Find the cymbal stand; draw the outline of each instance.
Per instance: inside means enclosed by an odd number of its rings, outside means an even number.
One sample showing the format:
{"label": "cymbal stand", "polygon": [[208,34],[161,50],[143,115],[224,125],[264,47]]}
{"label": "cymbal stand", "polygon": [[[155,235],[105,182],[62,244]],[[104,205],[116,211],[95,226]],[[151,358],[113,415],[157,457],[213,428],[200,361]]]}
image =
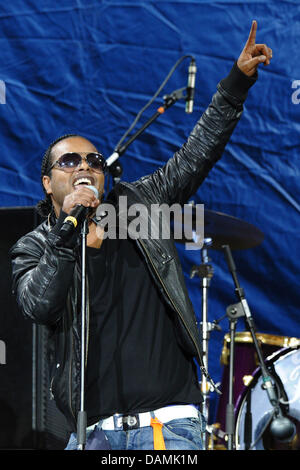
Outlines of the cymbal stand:
{"label": "cymbal stand", "polygon": [[[212,239],[207,237],[204,241],[201,254],[202,258],[202,264],[199,266],[193,266],[190,273],[190,278],[192,278],[196,275],[200,278],[202,278],[202,311],[201,334],[202,353],[203,363],[207,371],[208,369],[208,346],[210,331],[215,328],[207,321],[208,317],[208,289],[210,285],[210,281],[213,276],[213,266],[209,263],[210,259],[208,256],[208,248],[212,243]],[[201,389],[203,397],[202,407],[201,411],[208,424],[209,414],[209,400],[210,384],[203,373],[201,383]],[[207,450],[207,434],[205,430],[202,439],[204,450]]]}

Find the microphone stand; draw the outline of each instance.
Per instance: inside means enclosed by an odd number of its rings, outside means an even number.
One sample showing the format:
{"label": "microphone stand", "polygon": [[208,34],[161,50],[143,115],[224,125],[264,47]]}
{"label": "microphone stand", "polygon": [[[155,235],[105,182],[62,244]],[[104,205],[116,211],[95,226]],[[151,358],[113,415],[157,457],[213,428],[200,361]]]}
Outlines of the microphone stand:
{"label": "microphone stand", "polygon": [[81,233],[81,253],[82,257],[81,270],[81,290],[82,294],[81,299],[81,365],[80,372],[81,376],[80,387],[80,409],[78,413],[77,428],[77,450],[85,450],[86,438],[87,416],[85,409],[85,371],[86,349],[86,314],[87,310],[86,287],[86,248],[88,229],[88,221],[87,216],[82,224]]}
{"label": "microphone stand", "polygon": [[230,348],[229,391],[229,398],[226,413],[226,429],[228,432],[228,450],[235,450],[234,433],[234,414],[233,391],[233,381],[234,377],[233,373],[234,361],[234,345],[235,325],[238,317],[244,317],[248,325],[253,341],[258,358],[262,374],[263,388],[267,393],[270,403],[274,410],[275,421],[276,429],[273,430],[278,433],[277,429],[282,426],[285,426],[285,431],[289,432],[291,424],[288,419],[283,417],[276,391],[269,372],[265,364],[264,358],[255,333],[255,325],[244,292],[239,283],[234,262],[229,245],[223,246],[227,263],[235,285],[235,290],[239,303],[232,305],[227,308],[227,312],[230,319],[230,331],[231,335],[230,340]]}
{"label": "microphone stand", "polygon": [[226,429],[225,429],[227,437],[227,450],[234,450],[235,448],[234,436],[235,432],[235,423],[234,400],[234,372],[235,350],[235,337],[236,325],[238,317],[243,316],[243,312],[234,305],[233,305],[226,308],[226,313],[229,319],[230,327],[230,342],[229,365],[229,376],[228,383],[229,381],[228,394],[228,402],[226,408]]}
{"label": "microphone stand", "polygon": [[106,161],[107,166],[109,171],[113,177],[114,185],[119,182],[122,172],[122,168],[120,164],[117,160],[124,154],[128,147],[134,140],[141,135],[146,128],[147,128],[160,116],[170,107],[178,101],[178,100],[183,99],[187,100],[187,96],[185,96],[183,92],[187,90],[187,86],[182,88],[174,91],[170,94],[163,97],[164,100],[164,104],[158,108],[156,112],[145,122],[145,124],[132,135],[125,144],[119,146],[110,156]]}

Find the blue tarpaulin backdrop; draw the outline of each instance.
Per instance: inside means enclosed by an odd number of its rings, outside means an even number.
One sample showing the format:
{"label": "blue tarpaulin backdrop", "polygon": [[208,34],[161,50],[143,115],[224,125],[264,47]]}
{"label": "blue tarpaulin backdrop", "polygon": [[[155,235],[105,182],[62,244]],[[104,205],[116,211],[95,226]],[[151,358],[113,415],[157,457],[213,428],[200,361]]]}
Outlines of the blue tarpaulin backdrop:
{"label": "blue tarpaulin backdrop", "polygon": [[[223,156],[194,197],[196,203],[204,203],[206,208],[234,216],[258,226],[265,234],[264,242],[259,247],[234,253],[240,279],[258,330],[265,333],[300,337],[299,319],[300,287],[299,249],[300,175],[299,153],[300,77],[299,55],[300,47],[300,6],[297,0],[206,1],[170,0],[143,1],[49,0],[16,0],[0,6],[0,39],[1,51],[0,72],[1,110],[0,206],[32,206],[43,196],[40,184],[40,164],[44,151],[53,140],[66,133],[75,132],[87,137],[108,157],[138,112],[152,96],[178,58],[186,54],[194,55],[197,62],[196,94],[194,114],[188,115],[184,112],[184,102],[179,102],[158,119],[123,155],[123,180],[132,181],[164,164],[183,143],[200,115],[209,103],[219,81],[227,74],[246,41],[253,18],[258,22],[257,43],[267,43],[273,50],[272,66],[260,68],[258,83],[250,91],[243,116],[228,145]],[[209,291],[209,322],[226,314],[226,307],[236,301],[233,283],[222,253],[211,249],[210,256],[215,271]],[[197,316],[201,321],[201,294],[199,278],[189,279],[191,266],[200,262],[200,252],[188,252],[178,246],[189,291]],[[227,318],[221,321],[222,332],[212,332],[209,347],[209,371],[216,381],[221,380],[222,371],[219,361],[224,336],[228,329]],[[162,102],[162,95],[186,85],[188,61],[184,61],[159,97],[141,119],[142,124]],[[211,422],[216,408],[217,398],[212,394]],[[242,319],[237,329],[245,329]]]}

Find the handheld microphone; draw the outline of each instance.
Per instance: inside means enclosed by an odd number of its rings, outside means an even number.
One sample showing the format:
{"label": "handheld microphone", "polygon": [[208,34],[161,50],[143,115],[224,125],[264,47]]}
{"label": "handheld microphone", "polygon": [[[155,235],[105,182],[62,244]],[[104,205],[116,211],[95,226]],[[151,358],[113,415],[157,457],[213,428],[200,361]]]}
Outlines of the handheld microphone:
{"label": "handheld microphone", "polygon": [[188,70],[188,78],[187,91],[187,95],[185,111],[187,113],[192,113],[193,111],[194,98],[195,88],[196,71],[197,71],[195,59],[193,58],[190,63]]}
{"label": "handheld microphone", "polygon": [[[67,240],[71,235],[76,228],[78,224],[80,224],[87,216],[91,208],[81,205],[77,205],[65,219],[60,230],[60,236],[62,240]],[[88,188],[92,190],[98,199],[99,194],[97,188],[89,184]]]}

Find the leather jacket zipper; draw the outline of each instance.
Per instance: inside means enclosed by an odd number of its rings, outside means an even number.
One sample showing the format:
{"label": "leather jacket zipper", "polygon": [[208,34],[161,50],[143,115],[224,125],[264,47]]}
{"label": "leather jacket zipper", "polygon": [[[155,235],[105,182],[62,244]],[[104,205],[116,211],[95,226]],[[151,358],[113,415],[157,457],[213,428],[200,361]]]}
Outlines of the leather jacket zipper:
{"label": "leather jacket zipper", "polygon": [[69,407],[73,417],[76,420],[74,412],[72,406],[72,366],[73,348],[73,336],[72,327],[70,330],[70,342],[71,340],[70,350],[69,377]]}
{"label": "leather jacket zipper", "polygon": [[[76,419],[75,414],[72,405],[72,366],[73,348],[74,344],[73,337],[73,333],[71,328],[70,331],[70,343],[71,341],[70,350],[70,356],[69,377],[69,408],[76,422]],[[86,315],[87,313],[86,326],[86,346],[85,363],[85,367],[87,364],[88,351],[89,335],[89,304],[87,301],[87,310]],[[88,290],[88,280],[87,282],[87,292]]]}
{"label": "leather jacket zipper", "polygon": [[[69,369],[69,375],[68,379],[69,391],[69,395],[68,400],[69,404],[69,408],[73,417],[76,423],[76,419],[74,411],[72,407],[72,366],[73,356],[74,344],[72,327],[71,326],[69,330],[70,340],[70,348]],[[72,310],[71,301],[69,296],[68,301],[69,302],[68,311],[71,312]]]}
{"label": "leather jacket zipper", "polygon": [[51,379],[49,389],[50,395],[50,399],[53,400],[54,400],[53,387],[54,375]]}
{"label": "leather jacket zipper", "polygon": [[210,382],[215,390],[220,393],[217,388],[212,379],[208,373],[202,359],[200,351],[197,344],[194,339],[193,336],[180,311],[175,304],[172,299],[162,279],[153,262],[149,253],[141,239],[140,239],[136,241],[141,244],[147,256],[147,257],[160,281],[169,300],[178,314],[183,323],[187,330],[192,341],[195,346],[199,358],[201,371]]}

